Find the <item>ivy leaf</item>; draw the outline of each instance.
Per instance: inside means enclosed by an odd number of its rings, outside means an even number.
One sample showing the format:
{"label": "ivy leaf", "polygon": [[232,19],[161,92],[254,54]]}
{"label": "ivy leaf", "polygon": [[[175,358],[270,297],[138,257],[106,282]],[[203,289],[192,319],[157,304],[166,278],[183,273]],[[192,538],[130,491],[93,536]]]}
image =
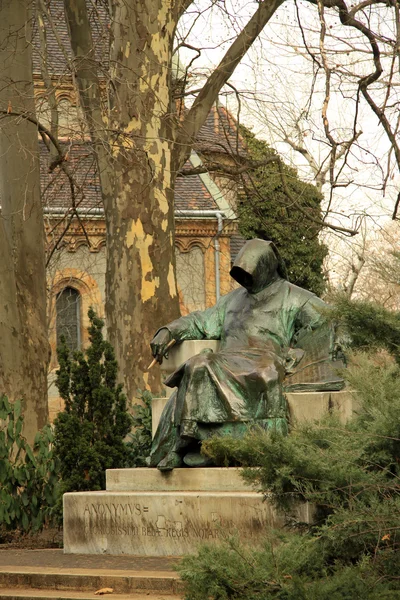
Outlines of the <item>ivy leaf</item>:
{"label": "ivy leaf", "polygon": [[26,453],[33,465],[36,465],[36,462],[35,457],[29,445],[27,444],[25,448]]}
{"label": "ivy leaf", "polygon": [[0,460],[0,483],[4,484],[6,482],[7,474],[7,462],[4,460]]}
{"label": "ivy leaf", "polygon": [[22,403],[20,399],[19,399],[15,401],[13,406],[14,408],[14,416],[15,420],[18,420],[21,414],[22,410]]}
{"label": "ivy leaf", "polygon": [[1,397],[0,395],[0,420],[6,420],[6,419],[10,413],[11,407],[10,409],[10,404],[6,396],[2,395]]}
{"label": "ivy leaf", "polygon": [[9,423],[7,429],[7,433],[9,440],[11,440],[13,443],[15,439],[14,436],[14,422],[11,418],[9,421]]}
{"label": "ivy leaf", "polygon": [[20,446],[19,440],[21,439],[20,437],[22,429],[23,421],[21,418],[18,418],[17,422],[16,420],[15,431],[15,437],[18,445]]}
{"label": "ivy leaf", "polygon": [[22,526],[25,531],[28,531],[29,529],[29,520],[27,515],[26,512],[23,512],[22,517]]}

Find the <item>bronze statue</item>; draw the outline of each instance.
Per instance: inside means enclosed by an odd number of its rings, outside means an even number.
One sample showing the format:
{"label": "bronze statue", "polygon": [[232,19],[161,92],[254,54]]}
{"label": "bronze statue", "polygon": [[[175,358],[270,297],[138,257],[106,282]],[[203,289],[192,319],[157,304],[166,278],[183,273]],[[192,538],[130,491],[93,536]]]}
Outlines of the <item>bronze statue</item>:
{"label": "bronze statue", "polygon": [[288,282],[285,266],[272,242],[256,239],[245,243],[229,274],[242,286],[220,299],[215,306],[204,311],[196,311],[159,329],[151,343],[152,354],[160,364],[171,340],[181,341],[199,339],[222,340],[217,353],[207,350],[185,362],[164,382],[168,387],[179,387],[171,396],[162,414],[149,457],[149,465],[165,471],[181,466],[204,466],[207,460],[199,453],[201,441],[215,434],[242,435],[249,424],[257,423],[263,427],[283,433],[287,433],[287,404],[283,391],[308,390],[317,391],[342,389],[344,382],[336,370],[344,364],[334,356],[334,332],[323,311],[326,304],[313,294]]}

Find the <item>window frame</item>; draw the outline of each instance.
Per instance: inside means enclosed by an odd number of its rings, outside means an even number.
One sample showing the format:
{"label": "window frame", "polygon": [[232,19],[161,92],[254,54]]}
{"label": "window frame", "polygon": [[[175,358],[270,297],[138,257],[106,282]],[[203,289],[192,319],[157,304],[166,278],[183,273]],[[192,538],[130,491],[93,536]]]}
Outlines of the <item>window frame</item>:
{"label": "window frame", "polygon": [[59,291],[57,293],[55,297],[55,324],[56,348],[60,343],[60,339],[64,332],[59,332],[59,327],[61,327],[61,323],[59,321],[59,314],[58,301],[62,295],[69,291],[73,291],[75,296],[75,318],[74,325],[76,336],[76,347],[72,348],[68,343],[66,338],[67,345],[71,352],[82,350],[82,293],[72,285],[70,284],[64,287]]}

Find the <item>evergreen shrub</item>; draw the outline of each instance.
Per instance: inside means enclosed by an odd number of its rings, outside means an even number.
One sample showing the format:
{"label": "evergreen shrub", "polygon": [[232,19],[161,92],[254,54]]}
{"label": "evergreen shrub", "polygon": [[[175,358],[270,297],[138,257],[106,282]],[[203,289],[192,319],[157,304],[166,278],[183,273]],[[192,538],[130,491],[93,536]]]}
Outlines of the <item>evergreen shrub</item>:
{"label": "evergreen shrub", "polygon": [[[288,527],[280,532],[266,533],[264,546],[260,548],[247,547],[234,538],[229,538],[219,547],[203,546],[197,556],[185,558],[180,567],[181,574],[187,585],[187,600],[257,599],[314,600],[376,600],[400,598],[400,366],[388,358],[377,361],[369,355],[360,354],[353,357],[346,376],[350,385],[358,394],[361,410],[344,426],[332,415],[316,423],[298,424],[289,436],[282,437],[256,429],[249,430],[244,439],[214,438],[204,444],[203,451],[219,460],[244,466],[243,477],[279,509],[286,513]],[[316,510],[315,519],[312,525],[298,522],[294,508],[298,501],[314,503]]]}
{"label": "evergreen shrub", "polygon": [[239,232],[246,239],[258,238],[274,241],[285,263],[290,281],[321,296],[325,288],[325,280],[323,272],[323,262],[328,252],[327,247],[319,238],[323,220],[321,205],[323,197],[314,185],[301,180],[295,170],[282,162],[275,151],[265,141],[257,139],[253,133],[242,125],[239,131],[244,140],[248,158],[260,166],[240,176],[242,193],[236,210],[238,217]]}
{"label": "evergreen shrub", "polygon": [[22,434],[23,424],[22,402],[18,400],[12,404],[5,395],[0,395],[0,541],[8,531],[19,531],[24,533],[40,531],[43,527],[55,524],[55,508],[60,494],[59,483],[59,466],[53,450],[53,433],[51,427],[47,426],[37,433],[32,449]]}
{"label": "evergreen shrub", "polygon": [[152,442],[152,394],[147,390],[138,390],[139,398],[142,403],[133,405],[132,426],[132,432],[128,435],[127,444],[129,455],[128,463],[130,467],[146,467],[146,459],[150,454]]}
{"label": "evergreen shrub", "polygon": [[328,316],[337,322],[343,331],[345,331],[351,345],[355,349],[363,349],[371,352],[374,350],[385,349],[393,356],[396,361],[400,363],[400,313],[389,310],[375,303],[361,300],[352,300],[341,294],[333,296],[332,308],[329,312]]}
{"label": "evergreen shrub", "polygon": [[55,418],[55,451],[60,463],[61,493],[71,491],[101,490],[105,488],[105,469],[126,467],[129,454],[129,450],[124,440],[131,428],[132,420],[127,411],[127,402],[121,385],[117,384],[117,363],[112,345],[103,338],[102,331],[104,324],[91,307],[88,314],[90,320],[89,335],[90,345],[84,352],[78,351],[71,354],[64,339],[57,351],[59,364],[56,381],[59,392],[65,404],[65,409]]}

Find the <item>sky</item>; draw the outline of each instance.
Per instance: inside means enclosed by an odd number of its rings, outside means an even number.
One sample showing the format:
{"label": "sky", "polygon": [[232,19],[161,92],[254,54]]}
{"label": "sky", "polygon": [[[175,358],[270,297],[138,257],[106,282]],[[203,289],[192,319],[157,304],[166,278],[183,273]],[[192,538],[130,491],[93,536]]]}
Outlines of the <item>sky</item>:
{"label": "sky", "polygon": [[[230,82],[242,93],[240,120],[278,150],[288,162],[296,164],[303,179],[313,179],[306,161],[282,141],[282,128],[293,138],[294,122],[299,120],[303,136],[302,142],[315,158],[317,163],[322,164],[327,155],[327,146],[324,140],[321,109],[325,93],[325,80],[322,69],[317,69],[305,49],[294,3],[286,3],[279,9],[233,75]],[[339,181],[347,187],[336,189],[333,210],[347,216],[367,211],[377,220],[391,213],[400,182],[396,168],[391,169],[385,194],[382,193],[382,178],[387,168],[387,155],[390,147],[383,129],[369,107],[362,101],[360,105],[357,129],[362,131],[358,145],[354,146],[348,157],[349,167],[343,169]],[[328,115],[333,135],[338,142],[351,137],[354,122],[356,85],[353,73],[367,74],[373,67],[368,45],[357,35],[340,25],[337,18],[333,17],[326,22],[331,36],[326,42],[327,63],[341,72],[332,75],[331,94],[328,110]],[[185,42],[202,49],[201,56],[192,63],[190,83],[195,88],[221,59],[232,38],[256,7],[254,2],[244,4],[233,1],[223,3],[224,9],[214,7],[205,11],[206,1],[198,4],[198,14],[193,9],[181,26],[181,34],[192,28]],[[304,34],[311,49],[319,46],[319,23],[317,9],[301,1],[298,7]],[[226,97],[221,98],[235,115],[238,107],[234,91],[228,88]],[[180,51],[180,60],[186,65],[197,54],[192,50],[183,47]],[[378,24],[383,33],[393,37],[385,15],[381,15],[383,23]],[[382,97],[376,85],[376,98]],[[400,80],[397,66],[397,87]]]}
{"label": "sky", "polygon": [[[389,222],[400,185],[400,177],[392,155],[388,163],[390,146],[385,133],[377,118],[363,99],[356,105],[357,78],[374,71],[369,44],[363,35],[341,25],[336,13],[326,13],[326,33],[321,47],[321,27],[317,8],[303,1],[283,3],[236,70],[230,81],[235,89],[225,88],[221,100],[236,117],[240,108],[240,121],[276,149],[287,162],[297,167],[300,177],[313,182],[314,175],[307,161],[284,141],[285,136],[308,150],[319,168],[327,164],[328,149],[322,118],[322,110],[326,94],[324,65],[331,70],[330,94],[327,109],[330,131],[335,141],[341,142],[353,136],[356,108],[358,140],[346,155],[346,164],[341,160],[336,163],[337,184],[331,197],[329,185],[324,186],[325,207],[329,208],[328,221],[355,229],[367,221],[367,229],[375,232]],[[216,1],[211,4],[206,0],[199,0],[181,22],[179,33],[182,39],[193,48],[183,47],[179,49],[179,59],[184,66],[191,62],[189,84],[194,89],[198,88],[210,72],[219,62],[235,36],[257,7],[257,2],[240,2],[236,0]],[[387,74],[392,67],[394,84],[387,104],[393,106],[388,113],[394,125],[399,113],[400,76],[399,62],[391,62],[391,47],[387,40],[396,37],[391,11],[385,5],[377,5],[368,12],[358,11],[357,18],[370,26],[379,36],[381,47],[388,54],[381,58],[385,69],[382,79],[387,79]],[[373,86],[373,98],[382,103],[387,88],[379,82]],[[340,243],[340,236],[333,235],[326,238],[333,251]],[[344,240],[344,247],[348,249],[348,240]],[[310,53],[315,53],[316,61],[311,58]],[[201,50],[200,57],[193,47]],[[239,103],[235,90],[240,92]],[[360,243],[356,235],[355,246]]]}

